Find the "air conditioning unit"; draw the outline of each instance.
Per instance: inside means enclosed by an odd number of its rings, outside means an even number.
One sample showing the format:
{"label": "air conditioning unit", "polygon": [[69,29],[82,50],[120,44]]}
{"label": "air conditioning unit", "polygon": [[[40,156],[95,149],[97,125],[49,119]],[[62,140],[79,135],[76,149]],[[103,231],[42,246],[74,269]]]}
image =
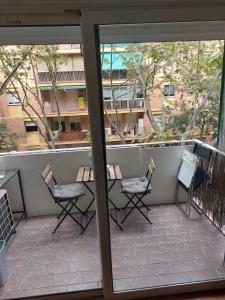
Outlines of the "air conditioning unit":
{"label": "air conditioning unit", "polygon": [[8,195],[6,190],[0,190],[0,240],[4,240],[7,241],[14,230],[14,221],[12,212],[10,204]]}

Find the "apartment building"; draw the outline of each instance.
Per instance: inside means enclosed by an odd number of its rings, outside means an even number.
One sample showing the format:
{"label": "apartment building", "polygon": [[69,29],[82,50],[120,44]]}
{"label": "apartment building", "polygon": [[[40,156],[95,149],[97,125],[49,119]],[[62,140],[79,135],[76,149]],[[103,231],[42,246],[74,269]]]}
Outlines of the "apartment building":
{"label": "apartment building", "polygon": [[[103,90],[104,106],[107,116],[105,113],[105,126],[107,142],[112,144],[119,143],[120,139],[113,125],[117,117],[120,131],[123,133],[126,131],[125,139],[126,143],[130,143],[134,141],[139,141],[144,138],[145,134],[150,128],[149,122],[146,114],[145,105],[142,92],[138,88],[134,96],[130,91],[129,86],[125,84],[127,77],[127,70],[123,65],[118,54],[124,50],[125,44],[118,44],[113,49],[113,55],[109,45],[104,44],[104,57],[102,65]],[[55,144],[56,148],[83,146],[90,144],[89,134],[88,101],[86,93],[85,74],[82,53],[82,49],[80,44],[63,44],[58,46],[59,52],[64,58],[64,62],[58,67],[56,76],[57,84],[57,94],[59,101],[59,108],[61,116],[62,131]],[[1,113],[1,119],[6,122],[9,131],[18,134],[17,142],[18,146],[18,150],[27,150],[44,149],[48,147],[35,122],[41,122],[35,115],[32,119],[24,112],[18,99],[11,94],[6,93],[0,97]],[[58,125],[58,114],[50,77],[50,75],[44,63],[38,63],[38,85],[45,113],[50,127],[53,131],[57,129]],[[153,113],[159,116],[161,114],[162,100],[155,96],[152,101]],[[165,95],[168,99],[175,96],[174,86],[164,85]],[[35,99],[31,93],[28,100],[35,105]],[[114,55],[112,67],[106,62]],[[112,98],[112,86],[113,85],[114,93],[117,98],[116,102]],[[125,129],[129,117],[129,130]],[[109,77],[109,66],[111,69],[111,77]],[[39,108],[37,108],[38,114],[42,114]]]}

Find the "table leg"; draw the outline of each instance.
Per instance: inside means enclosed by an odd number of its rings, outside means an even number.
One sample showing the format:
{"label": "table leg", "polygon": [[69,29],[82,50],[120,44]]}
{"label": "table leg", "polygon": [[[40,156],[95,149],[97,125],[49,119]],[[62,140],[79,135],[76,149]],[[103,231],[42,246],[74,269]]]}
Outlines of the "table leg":
{"label": "table leg", "polygon": [[90,203],[84,212],[85,214],[88,213],[89,210],[91,206],[95,200],[95,194],[94,193],[88,185],[88,183],[87,185],[84,181],[83,183],[85,187],[86,187],[93,197]]}
{"label": "table leg", "polygon": [[[86,182],[83,182],[84,185],[92,195],[93,196],[92,200],[85,211],[85,214],[87,214],[91,206],[95,200],[95,195],[93,191],[91,189]],[[93,212],[92,216],[90,218],[87,222],[83,230],[84,233],[85,231],[89,225],[96,214],[96,212]],[[113,216],[113,215],[109,213],[109,215],[111,218],[119,228],[122,232],[123,230],[123,229],[121,225],[119,223]],[[117,211],[121,210],[114,204],[110,198],[108,198],[108,200]],[[108,194],[110,192],[116,181],[117,180],[113,180],[113,183],[109,186],[108,190]]]}
{"label": "table leg", "polygon": [[[120,211],[120,210],[113,202],[109,197],[108,195],[108,200],[114,208],[118,211]],[[109,194],[116,181],[117,180],[113,180],[112,184],[109,186],[108,190],[108,194]]]}
{"label": "table leg", "polygon": [[20,189],[22,201],[24,213],[25,218],[27,218],[27,213],[25,203],[23,190],[22,183],[21,179],[20,170],[18,170],[18,176]]}
{"label": "table leg", "polygon": [[111,219],[112,219],[117,226],[118,226],[121,231],[123,231],[123,228],[122,227],[118,222],[113,216],[114,215],[110,214]]}
{"label": "table leg", "polygon": [[93,191],[91,189],[86,182],[82,182],[84,185],[88,190],[91,194],[93,196],[91,201],[88,206],[84,212],[85,215],[86,213],[87,217],[87,221],[86,224],[83,229],[82,233],[86,232],[85,231],[88,227],[92,220],[95,216],[96,215],[96,211],[93,212],[88,221],[88,214],[88,213],[91,206],[94,203],[95,199],[95,195]]}

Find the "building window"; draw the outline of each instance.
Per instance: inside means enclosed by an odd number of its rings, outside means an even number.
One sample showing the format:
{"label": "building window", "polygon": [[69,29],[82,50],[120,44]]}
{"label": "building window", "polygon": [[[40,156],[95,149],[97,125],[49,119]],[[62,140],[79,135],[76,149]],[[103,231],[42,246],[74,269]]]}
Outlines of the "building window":
{"label": "building window", "polygon": [[6,93],[7,104],[10,105],[18,105],[20,103],[18,97],[17,98],[16,94],[12,93]]}
{"label": "building window", "polygon": [[175,87],[172,85],[164,85],[164,91],[163,92],[164,96],[175,96]]}
{"label": "building window", "polygon": [[112,98],[111,88],[109,87],[103,87],[103,96],[104,100],[111,100]]}
{"label": "building window", "polygon": [[[57,120],[55,123],[54,121],[54,130],[58,130],[59,128],[59,124]],[[66,122],[62,121],[61,120],[62,132],[65,132],[65,123]]]}
{"label": "building window", "polygon": [[127,79],[127,70],[114,70],[110,71],[106,70],[107,71],[103,70],[102,72],[102,76],[103,80],[110,80],[111,77],[113,81],[114,80],[118,80]]}
{"label": "building window", "polygon": [[[115,86],[113,87],[114,93],[114,98],[117,100],[132,100],[133,98],[134,88],[131,86]],[[103,94],[104,100],[111,100],[112,98],[112,92],[110,87],[103,87]],[[143,93],[139,87],[136,92],[136,99],[143,99],[144,97]]]}
{"label": "building window", "polygon": [[144,95],[142,91],[138,91],[136,94],[136,98],[139,99],[143,99],[144,97]]}
{"label": "building window", "polygon": [[37,132],[38,130],[38,129],[37,125],[33,122],[32,122],[28,121],[30,122],[25,122],[25,126],[26,132]]}
{"label": "building window", "polygon": [[81,127],[80,122],[71,122],[70,125],[71,131],[81,131]]}

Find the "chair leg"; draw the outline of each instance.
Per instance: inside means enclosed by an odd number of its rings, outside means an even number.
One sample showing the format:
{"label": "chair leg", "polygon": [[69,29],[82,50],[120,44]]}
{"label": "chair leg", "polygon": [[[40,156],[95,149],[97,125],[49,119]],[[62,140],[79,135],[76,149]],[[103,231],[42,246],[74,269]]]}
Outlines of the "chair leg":
{"label": "chair leg", "polygon": [[[149,217],[145,215],[140,208],[136,205],[136,208],[143,216],[149,223],[150,224],[152,224],[151,220],[148,218]],[[137,205],[139,202],[138,200]]]}
{"label": "chair leg", "polygon": [[93,197],[93,198],[86,209],[85,208],[84,214],[87,214],[89,210],[89,209],[95,200],[95,197]]}
{"label": "chair leg", "polygon": [[114,215],[110,214],[111,219],[112,219],[117,226],[118,226],[121,231],[123,231],[123,229],[121,225],[119,223],[113,216]]}
{"label": "chair leg", "polygon": [[[67,216],[67,213],[66,208],[68,205],[69,204],[71,204],[70,209],[69,207],[69,211],[71,210],[73,206],[70,202],[69,201],[64,209],[63,207],[62,214],[65,210],[65,213],[61,220],[59,219],[55,228],[52,233],[54,234],[57,230],[59,227],[63,222]],[[61,207],[62,207],[64,206],[57,204]]]}
{"label": "chair leg", "polygon": [[125,216],[121,222],[122,225],[124,222],[131,213],[135,207],[135,205],[133,201],[133,199],[135,196],[136,195],[132,195],[132,196],[130,199],[127,194],[124,195],[128,198],[129,198],[129,201],[128,203],[132,203],[133,204],[133,208],[132,206],[127,214],[125,212]]}
{"label": "chair leg", "polygon": [[60,218],[63,214],[65,212],[65,208],[66,210],[70,203],[69,201],[64,208],[57,216],[58,219],[60,219]]}
{"label": "chair leg", "polygon": [[53,232],[54,234],[56,231],[68,215],[69,216],[70,216],[76,224],[80,226],[82,230],[83,233],[83,228],[84,228],[82,224],[75,218],[74,217],[71,213],[72,208],[75,207],[76,207],[75,204],[77,202],[77,198],[75,201],[76,201],[74,204],[74,201],[70,201],[69,204],[71,204],[70,208],[68,210],[67,208],[67,204],[65,207],[59,202],[55,202],[63,209],[63,213],[65,210],[65,214],[61,220],[59,220],[59,221]]}
{"label": "chair leg", "polygon": [[94,217],[95,217],[96,213],[95,211],[94,211],[90,218],[83,229],[81,233],[82,235],[84,233],[87,228]]}
{"label": "chair leg", "polygon": [[[140,202],[140,198],[141,200],[144,195],[143,196],[139,198],[138,196],[134,194],[130,199],[129,197],[130,201],[129,202],[133,204],[133,206],[125,216],[121,222],[123,224],[124,222],[134,209],[136,208],[143,216],[150,224],[152,224],[151,220],[148,218],[149,217],[145,215],[139,207],[138,205]],[[134,196],[135,197],[139,200],[135,203],[133,200]]]}
{"label": "chair leg", "polygon": [[[126,209],[131,202],[131,198],[126,194],[124,194],[127,198],[129,200],[125,206],[124,205],[123,209]],[[132,197],[132,199],[133,199],[133,198]]]}
{"label": "chair leg", "polygon": [[143,207],[144,206],[148,211],[152,210],[142,201],[142,199],[144,196],[144,195],[141,197],[135,196],[139,199],[139,203],[140,201]]}

